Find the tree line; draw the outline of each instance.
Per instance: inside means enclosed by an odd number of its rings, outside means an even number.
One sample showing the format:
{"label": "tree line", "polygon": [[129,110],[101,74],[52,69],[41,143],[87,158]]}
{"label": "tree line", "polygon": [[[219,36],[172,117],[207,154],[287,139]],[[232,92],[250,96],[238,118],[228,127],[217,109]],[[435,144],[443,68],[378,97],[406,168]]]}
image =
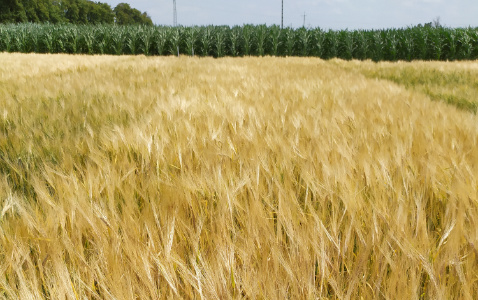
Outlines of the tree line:
{"label": "tree line", "polygon": [[141,13],[138,9],[132,8],[128,3],[120,3],[113,9],[108,3],[95,2],[87,0],[0,0],[0,23],[23,23],[27,22],[36,23],[51,23],[55,24],[60,23],[83,24],[110,24],[127,25],[136,24],[153,25],[152,21],[146,12]]}

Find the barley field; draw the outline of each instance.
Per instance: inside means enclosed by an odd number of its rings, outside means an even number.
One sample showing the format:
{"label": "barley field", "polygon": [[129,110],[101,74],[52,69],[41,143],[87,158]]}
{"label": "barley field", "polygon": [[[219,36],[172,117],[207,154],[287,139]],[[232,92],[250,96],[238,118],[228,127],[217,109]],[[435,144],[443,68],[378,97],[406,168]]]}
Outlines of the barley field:
{"label": "barley field", "polygon": [[[423,62],[381,64],[311,58],[225,58],[118,56],[81,56],[2,53],[0,57],[0,299],[474,299],[478,298],[478,120],[473,110],[431,95],[456,94],[471,103],[476,101],[478,62],[441,63]],[[447,71],[462,79],[460,87],[437,83]],[[411,76],[397,76],[404,74],[434,74],[428,81],[402,82]]]}

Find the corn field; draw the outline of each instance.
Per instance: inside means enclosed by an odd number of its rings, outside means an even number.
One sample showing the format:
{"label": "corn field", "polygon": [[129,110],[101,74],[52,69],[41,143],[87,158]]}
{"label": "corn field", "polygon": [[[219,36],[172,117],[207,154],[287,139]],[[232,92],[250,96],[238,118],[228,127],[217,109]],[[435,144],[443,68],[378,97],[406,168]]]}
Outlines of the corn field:
{"label": "corn field", "polygon": [[0,52],[93,54],[134,55],[191,55],[220,57],[233,56],[309,56],[327,59],[334,58],[382,61],[413,60],[473,60],[478,58],[478,28],[452,28],[421,26],[398,29],[370,30],[354,30],[326,31],[319,28],[281,28],[276,25],[210,26],[177,27],[159,26],[71,25],[33,24],[0,24]]}

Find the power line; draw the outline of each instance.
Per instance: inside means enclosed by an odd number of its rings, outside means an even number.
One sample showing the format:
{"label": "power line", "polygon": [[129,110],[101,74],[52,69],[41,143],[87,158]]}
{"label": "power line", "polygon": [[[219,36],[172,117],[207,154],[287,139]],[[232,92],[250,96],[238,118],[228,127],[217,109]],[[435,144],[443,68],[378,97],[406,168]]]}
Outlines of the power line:
{"label": "power line", "polygon": [[284,8],[284,1],[282,0],[282,4],[281,17],[281,29],[283,29],[283,22]]}
{"label": "power line", "polygon": [[173,26],[176,27],[177,25],[177,13],[176,4],[176,0],[173,0]]}

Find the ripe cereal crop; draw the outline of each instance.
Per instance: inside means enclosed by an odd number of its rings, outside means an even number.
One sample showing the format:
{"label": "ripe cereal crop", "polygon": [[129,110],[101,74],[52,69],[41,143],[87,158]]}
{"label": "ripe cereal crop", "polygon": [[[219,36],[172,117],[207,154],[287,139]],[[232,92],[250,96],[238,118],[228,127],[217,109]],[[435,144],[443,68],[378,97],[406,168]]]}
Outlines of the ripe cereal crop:
{"label": "ripe cereal crop", "polygon": [[[437,86],[421,83],[407,85],[397,68],[411,73],[414,66],[421,72],[441,67],[433,64],[403,63],[379,67],[370,62],[325,61],[317,58],[226,58],[9,54],[0,54],[0,299],[302,299],[476,299],[478,295],[478,118],[473,112],[430,97]],[[449,62],[442,67],[465,77],[478,68],[476,62]],[[473,91],[458,94],[472,101]]]}

